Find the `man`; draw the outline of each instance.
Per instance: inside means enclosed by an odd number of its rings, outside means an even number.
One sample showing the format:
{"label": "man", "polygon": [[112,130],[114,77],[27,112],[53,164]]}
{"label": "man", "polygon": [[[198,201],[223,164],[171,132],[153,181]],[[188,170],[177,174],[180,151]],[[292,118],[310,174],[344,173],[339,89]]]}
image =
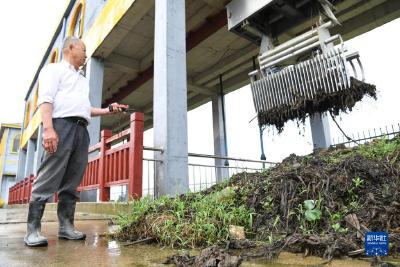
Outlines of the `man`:
{"label": "man", "polygon": [[43,144],[45,151],[44,159],[39,167],[36,180],[33,185],[29,207],[27,226],[27,232],[24,240],[27,246],[47,246],[47,239],[40,234],[42,218],[46,202],[52,197],[54,193],[58,191],[58,203],[57,212],[59,223],[59,229],[58,234],[59,238],[71,240],[82,240],[86,238],[85,234],[75,230],[74,225],[74,217],[76,202],[79,196],[76,190],[81,182],[88,160],[89,135],[86,127],[90,120],[91,116],[100,116],[120,112],[129,106],[113,103],[107,108],[92,108],[89,101],[89,83],[80,70],[85,63],[86,57],[86,49],[84,43],[76,37],[67,37],[63,45],[63,54],[64,58],[60,63],[49,64],[42,68],[39,77],[39,94],[38,103],[43,124]]}

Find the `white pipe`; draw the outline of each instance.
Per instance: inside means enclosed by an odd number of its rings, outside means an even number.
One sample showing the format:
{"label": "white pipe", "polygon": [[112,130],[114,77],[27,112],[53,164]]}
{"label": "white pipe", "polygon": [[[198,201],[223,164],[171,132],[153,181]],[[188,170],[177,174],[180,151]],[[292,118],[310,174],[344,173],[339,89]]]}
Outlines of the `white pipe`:
{"label": "white pipe", "polygon": [[[259,61],[265,58],[266,57],[271,56],[280,52],[307,39],[314,36],[314,35],[318,34],[318,27],[307,32],[288,41],[278,46],[273,49],[268,51],[259,57]],[[320,26],[319,28],[329,28],[333,27],[333,23],[330,21]]]}
{"label": "white pipe", "polygon": [[317,36],[313,36],[313,37],[295,45],[289,48],[274,55],[263,60],[260,60],[260,65],[263,65],[276,59],[287,55],[306,46],[319,40],[319,37]]}

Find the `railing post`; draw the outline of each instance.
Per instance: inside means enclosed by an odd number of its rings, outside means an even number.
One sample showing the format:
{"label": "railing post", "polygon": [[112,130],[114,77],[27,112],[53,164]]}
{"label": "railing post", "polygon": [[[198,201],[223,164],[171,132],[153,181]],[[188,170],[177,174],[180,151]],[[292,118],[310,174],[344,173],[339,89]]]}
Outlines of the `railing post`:
{"label": "railing post", "polygon": [[136,112],[131,114],[130,121],[130,132],[129,155],[129,173],[128,194],[128,198],[139,199],[142,195],[142,186],[143,164],[143,142],[144,120],[144,113]]}
{"label": "railing post", "polygon": [[29,182],[32,175],[31,175],[26,178],[25,177],[24,184],[24,190],[23,199],[22,203],[27,203],[28,198],[29,194]]}
{"label": "railing post", "polygon": [[99,200],[102,201],[109,201],[110,195],[110,188],[105,186],[106,180],[105,181],[106,175],[106,152],[109,148],[110,147],[106,142],[107,139],[112,136],[112,131],[110,130],[102,130],[101,133],[101,141],[99,165],[98,179],[99,187]]}
{"label": "railing post", "polygon": [[18,204],[22,204],[23,203],[22,199],[23,201],[24,186],[24,182],[26,178],[20,182],[19,191],[19,193]]}

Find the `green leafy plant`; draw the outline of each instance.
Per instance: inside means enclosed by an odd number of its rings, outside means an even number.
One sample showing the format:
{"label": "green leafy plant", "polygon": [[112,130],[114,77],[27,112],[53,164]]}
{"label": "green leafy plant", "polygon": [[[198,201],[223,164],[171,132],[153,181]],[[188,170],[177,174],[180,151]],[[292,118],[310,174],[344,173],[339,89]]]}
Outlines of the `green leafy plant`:
{"label": "green leafy plant", "polygon": [[319,207],[318,208],[319,201],[313,200],[305,200],[304,203],[304,207],[305,209],[304,214],[307,221],[314,222],[320,220],[321,218],[322,213]]}

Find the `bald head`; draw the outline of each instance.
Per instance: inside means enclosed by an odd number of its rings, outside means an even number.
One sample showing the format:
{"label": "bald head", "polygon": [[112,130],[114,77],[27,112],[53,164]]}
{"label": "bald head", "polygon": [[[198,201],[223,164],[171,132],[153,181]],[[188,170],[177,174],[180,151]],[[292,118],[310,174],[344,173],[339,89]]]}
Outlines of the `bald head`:
{"label": "bald head", "polygon": [[77,69],[85,64],[86,56],[86,47],[83,41],[80,39],[74,36],[69,36],[64,40],[63,47],[63,51],[64,59],[68,61],[70,63]]}
{"label": "bald head", "polygon": [[62,47],[63,52],[68,51],[68,49],[70,46],[74,46],[81,42],[82,41],[78,38],[74,36],[68,36],[70,37],[66,37],[63,44],[63,49]]}

